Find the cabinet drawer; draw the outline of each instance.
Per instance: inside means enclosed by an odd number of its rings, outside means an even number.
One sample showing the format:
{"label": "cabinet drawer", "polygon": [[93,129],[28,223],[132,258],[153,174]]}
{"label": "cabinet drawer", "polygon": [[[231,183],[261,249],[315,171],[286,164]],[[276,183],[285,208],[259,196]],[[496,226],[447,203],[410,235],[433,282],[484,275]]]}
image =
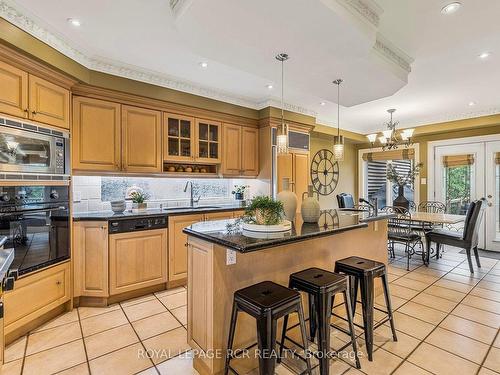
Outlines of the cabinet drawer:
{"label": "cabinet drawer", "polygon": [[22,278],[16,281],[15,286],[13,290],[4,294],[5,314],[4,320],[5,328],[5,333],[7,334],[64,303],[70,299],[70,263],[67,262]]}

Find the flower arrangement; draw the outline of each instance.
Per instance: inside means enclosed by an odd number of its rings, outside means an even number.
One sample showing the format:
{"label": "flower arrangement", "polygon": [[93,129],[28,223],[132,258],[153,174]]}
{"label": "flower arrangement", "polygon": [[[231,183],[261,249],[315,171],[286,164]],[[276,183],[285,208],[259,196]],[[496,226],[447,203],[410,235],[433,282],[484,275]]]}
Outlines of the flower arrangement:
{"label": "flower arrangement", "polygon": [[266,196],[256,196],[250,203],[246,209],[245,216],[250,218],[255,224],[264,225],[275,225],[280,224],[283,220],[283,216],[284,212],[283,207],[283,203],[279,201],[274,200],[270,197]]}
{"label": "flower arrangement", "polygon": [[416,177],[420,172],[421,168],[423,167],[423,163],[419,163],[413,166],[406,174],[402,174],[398,173],[395,167],[390,162],[387,167],[387,172],[386,176],[388,180],[397,185],[401,187],[408,185],[412,185],[414,182]]}
{"label": "flower arrangement", "polygon": [[249,187],[246,185],[234,185],[234,189],[232,192],[233,196],[234,195],[236,200],[243,200],[244,198],[244,194],[246,190]]}
{"label": "flower arrangement", "polygon": [[139,191],[134,191],[130,194],[130,198],[131,198],[133,203],[143,203],[149,198],[149,194],[138,190]]}

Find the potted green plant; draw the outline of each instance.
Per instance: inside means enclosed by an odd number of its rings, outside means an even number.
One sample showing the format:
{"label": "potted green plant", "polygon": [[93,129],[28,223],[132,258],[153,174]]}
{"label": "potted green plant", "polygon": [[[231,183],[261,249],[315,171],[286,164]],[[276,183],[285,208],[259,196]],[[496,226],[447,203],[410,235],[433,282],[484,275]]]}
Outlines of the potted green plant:
{"label": "potted green plant", "polygon": [[130,194],[130,198],[132,199],[133,204],[132,209],[135,211],[143,211],[147,209],[147,204],[145,201],[149,198],[149,194],[146,193],[142,191],[135,191]]}
{"label": "potted green plant", "polygon": [[389,181],[398,186],[398,195],[393,202],[393,206],[397,206],[402,207],[409,209],[409,202],[404,195],[404,187],[407,185],[413,185],[416,177],[420,172],[420,170],[423,166],[423,163],[419,163],[415,165],[406,173],[399,173],[393,165],[390,162],[387,167],[387,172],[386,176]]}
{"label": "potted green plant", "polygon": [[247,187],[246,185],[235,185],[233,190],[232,193],[235,197],[235,200],[243,200],[244,198],[244,194]]}
{"label": "potted green plant", "polygon": [[279,224],[283,222],[283,216],[284,212],[283,207],[283,203],[279,201],[274,200],[270,197],[266,196],[257,196],[252,200],[250,204],[246,209],[245,216],[250,217],[255,224],[262,225],[275,225]]}

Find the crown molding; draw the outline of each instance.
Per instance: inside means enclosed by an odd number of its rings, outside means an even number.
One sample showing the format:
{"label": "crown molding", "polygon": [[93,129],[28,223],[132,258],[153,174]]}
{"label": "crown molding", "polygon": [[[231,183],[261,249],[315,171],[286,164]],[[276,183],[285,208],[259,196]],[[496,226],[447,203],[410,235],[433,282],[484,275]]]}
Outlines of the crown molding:
{"label": "crown molding", "polygon": [[191,5],[193,2],[193,0],[170,0],[169,3],[172,14],[175,19],[176,19],[180,18]]}
{"label": "crown molding", "polygon": [[[293,104],[289,103],[284,103],[284,110],[301,114],[313,117],[317,117],[317,112],[308,108]],[[258,104],[259,109],[264,109],[262,108],[270,107],[281,108],[281,102],[277,100],[273,99],[267,99],[263,101],[260,101]]]}
{"label": "crown molding", "polygon": [[338,0],[336,1],[346,8],[347,8],[353,13],[359,17],[360,17],[376,28],[378,28],[380,21],[380,16],[383,12],[382,8],[378,6],[375,2],[367,0]]}
{"label": "crown molding", "polygon": [[402,68],[408,75],[411,71],[411,64],[413,63],[414,59],[393,44],[382,35],[379,32],[376,37],[375,43],[373,47],[373,50],[378,53],[391,62]]}

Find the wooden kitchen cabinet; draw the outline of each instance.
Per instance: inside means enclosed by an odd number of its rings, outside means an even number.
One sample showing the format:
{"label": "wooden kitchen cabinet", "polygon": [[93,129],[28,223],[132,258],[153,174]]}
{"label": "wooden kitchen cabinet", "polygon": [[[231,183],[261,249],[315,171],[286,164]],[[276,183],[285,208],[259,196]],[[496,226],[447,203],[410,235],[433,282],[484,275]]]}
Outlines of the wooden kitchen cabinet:
{"label": "wooden kitchen cabinet", "polygon": [[174,162],[193,162],[195,155],[195,121],[193,117],[164,113],[164,117],[163,121],[164,125],[163,134],[163,156],[164,160]]}
{"label": "wooden kitchen cabinet", "polygon": [[29,113],[28,104],[28,73],[22,70],[0,61],[0,112],[17,117],[27,118]]}
{"label": "wooden kitchen cabinet", "polygon": [[63,128],[70,129],[70,91],[37,76],[29,75],[29,119],[41,122]]}
{"label": "wooden kitchen cabinet", "polygon": [[93,297],[109,297],[108,278],[108,223],[105,221],[81,221],[73,223],[73,231],[74,287],[74,297],[84,296]]}
{"label": "wooden kitchen cabinet", "polygon": [[14,289],[4,294],[5,312],[4,320],[5,332],[6,335],[38,318],[70,300],[70,262],[66,262],[31,274],[20,278],[15,282]]}
{"label": "wooden kitchen cabinet", "polygon": [[290,184],[290,190],[296,194],[298,203],[297,208],[299,211],[303,192],[307,192],[309,181],[309,153],[303,152],[290,152],[287,154],[278,156],[278,167],[277,176],[278,192],[283,191],[283,179],[288,177]]}
{"label": "wooden kitchen cabinet", "polygon": [[162,171],[162,165],[161,134],[162,130],[161,121],[161,112],[137,107],[122,105],[122,121],[121,125],[122,135],[122,170],[129,172],[147,172],[158,173]]}
{"label": "wooden kitchen cabinet", "polygon": [[221,159],[221,128],[222,126],[220,122],[200,119],[195,119],[196,133],[196,154],[195,161],[200,162],[213,164],[214,163],[220,163]]}
{"label": "wooden kitchen cabinet", "polygon": [[70,129],[70,91],[62,87],[10,65],[0,61],[0,112],[14,116],[32,120],[67,129]]}
{"label": "wooden kitchen cabinet", "polygon": [[119,171],[121,168],[121,105],[116,103],[91,98],[81,97],[74,97],[73,101],[72,162],[73,169],[80,170],[107,171]]}
{"label": "wooden kitchen cabinet", "polygon": [[109,284],[110,295],[114,295],[139,289],[167,282],[167,229],[157,229],[145,231],[133,232],[114,234],[109,236]]}
{"label": "wooden kitchen cabinet", "polygon": [[204,214],[194,214],[192,215],[188,215],[170,216],[168,219],[168,231],[169,235],[168,246],[169,251],[168,272],[169,276],[168,277],[169,282],[173,281],[182,280],[187,278],[187,236],[182,231],[185,227],[204,220]]}
{"label": "wooden kitchen cabinet", "polygon": [[223,153],[222,166],[223,174],[229,176],[256,176],[259,174],[258,141],[258,129],[245,127],[231,124],[224,124],[223,139]]}
{"label": "wooden kitchen cabinet", "polygon": [[231,211],[222,211],[224,212],[220,212],[208,213],[204,215],[204,219],[205,221],[212,220],[221,220],[232,219],[233,217],[233,212]]}
{"label": "wooden kitchen cabinet", "polygon": [[244,216],[245,212],[245,210],[238,210],[233,212],[233,218],[240,218]]}

